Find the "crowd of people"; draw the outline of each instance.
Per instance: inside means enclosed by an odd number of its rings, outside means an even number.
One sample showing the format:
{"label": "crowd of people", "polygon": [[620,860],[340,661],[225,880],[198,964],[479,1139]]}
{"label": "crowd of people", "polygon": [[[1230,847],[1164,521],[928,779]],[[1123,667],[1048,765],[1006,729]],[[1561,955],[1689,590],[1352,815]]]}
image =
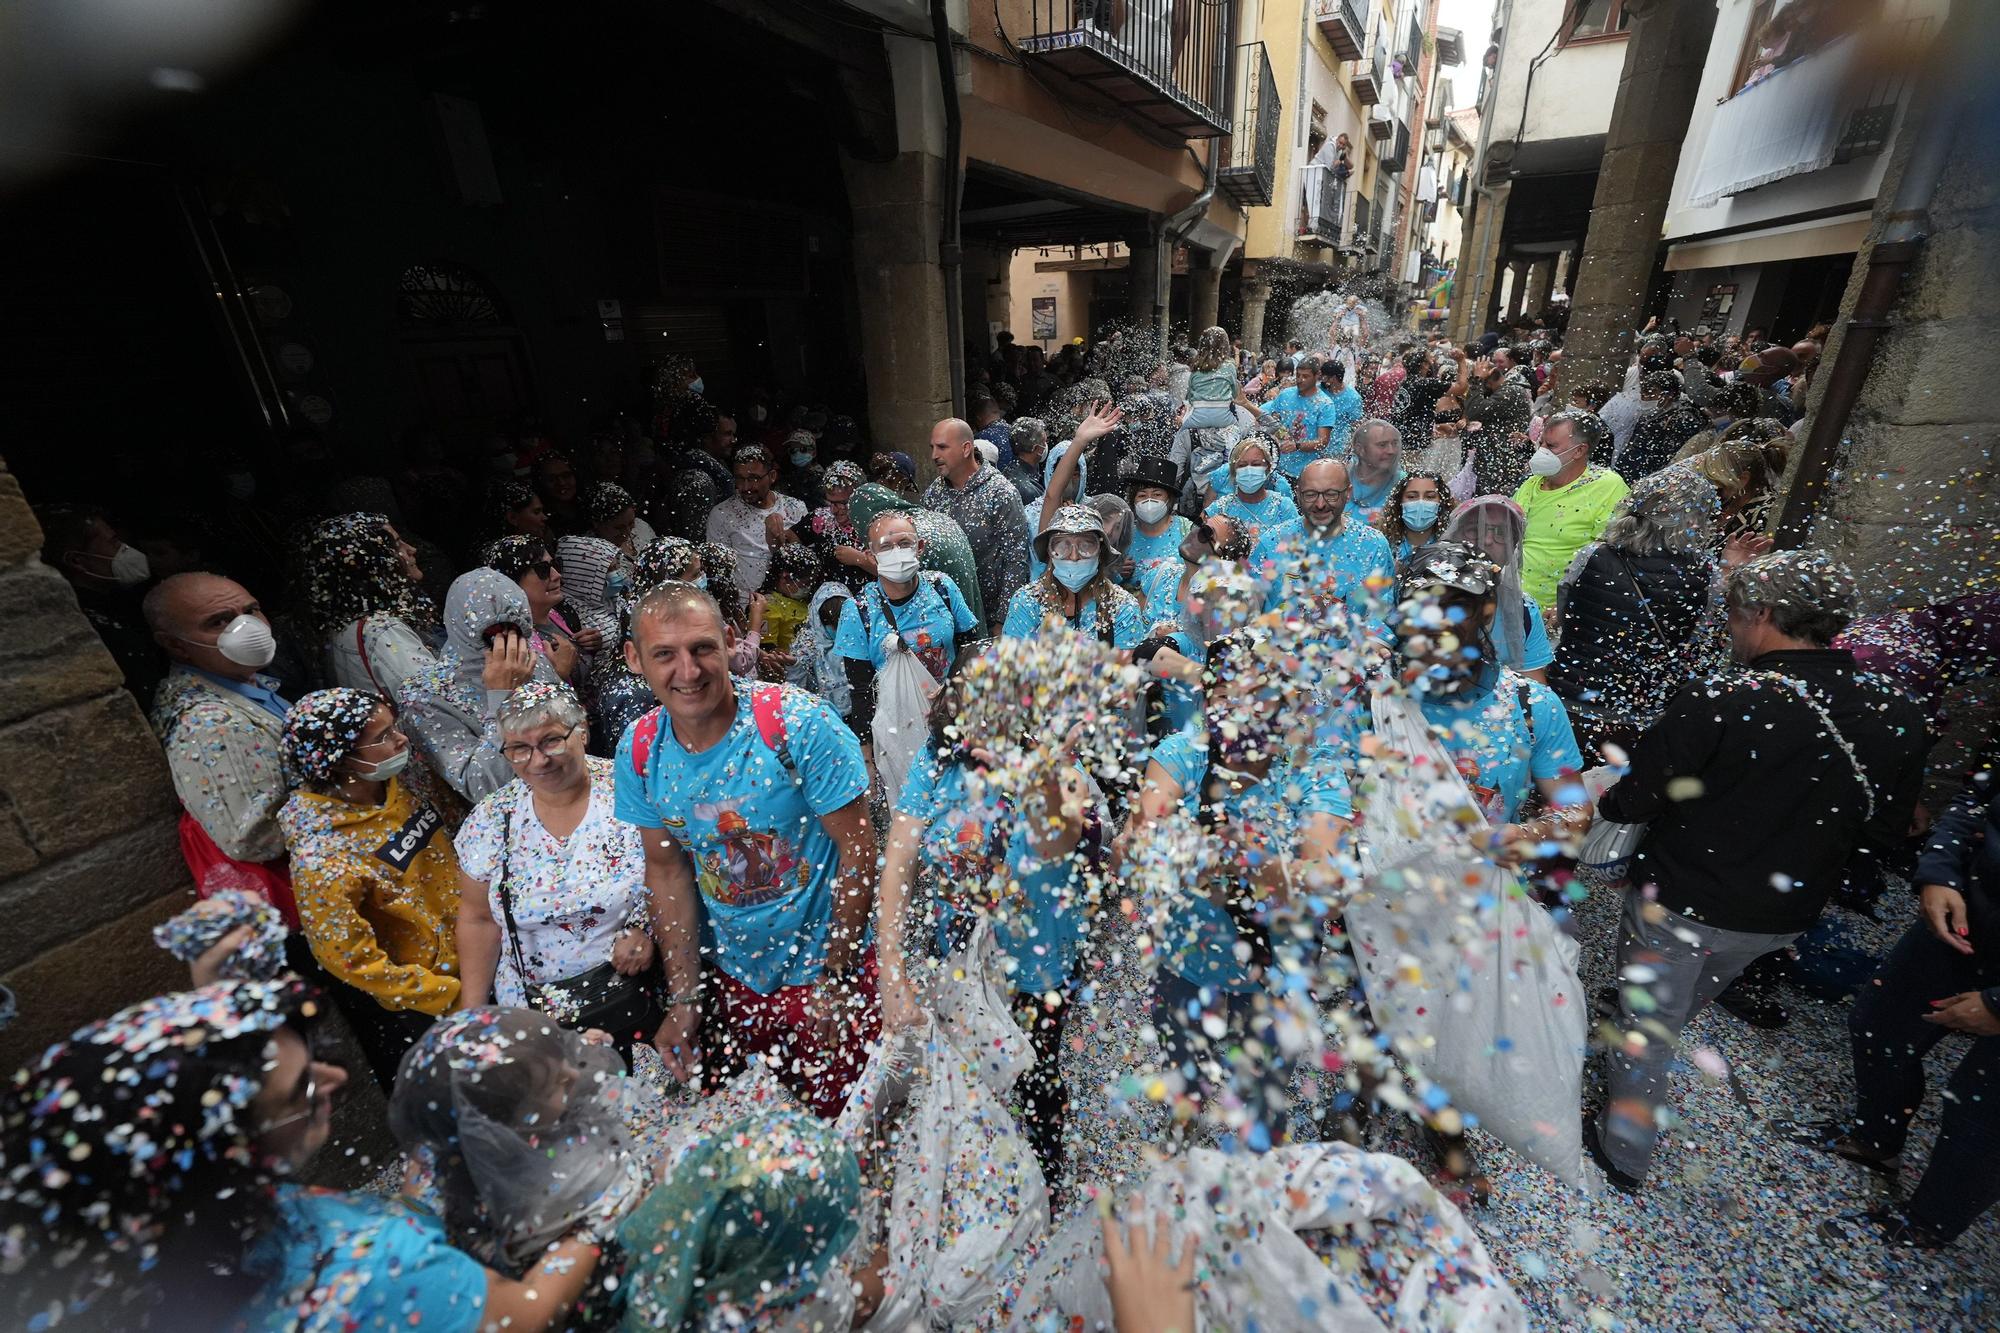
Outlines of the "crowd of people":
{"label": "crowd of people", "polygon": [[[1315,1299],[1430,1313],[1454,1328],[1522,1327],[1521,1308],[1462,1219],[1490,1196],[1475,1125],[1546,1170],[1553,1188],[1646,1190],[1684,1027],[1712,1001],[1761,1026],[1785,1021],[1769,979],[1827,909],[1912,884],[1922,913],[1853,1012],[1856,1115],[1792,1127],[1798,1141],[1875,1168],[1898,1161],[1937,1040],[1969,1032],[1931,1161],[1908,1200],[1828,1220],[1878,1244],[1947,1247],[2000,1197],[1996,813],[1983,771],[1937,812],[1920,806],[1945,674],[1993,664],[2000,638],[1988,599],[1860,622],[1852,572],[1764,535],[1820,344],[1641,332],[1623,384],[1569,381],[1556,332],[1530,321],[1467,345],[1377,330],[1350,299],[1327,328],[1266,359],[1215,327],[1176,347],[1125,330],[1048,355],[1005,336],[968,366],[967,417],[937,421],[924,453],[816,407],[712,400],[695,365],[668,359],[651,423],[622,419],[571,449],[536,428],[456,454],[414,433],[393,476],[310,475],[325,453],[296,438],[256,508],[240,485],[205,538],[86,504],[48,508],[44,560],[68,580],[154,722],[183,811],[179,837],[200,902],[159,930],[193,983],[84,1028],[19,1074],[0,1109],[0,1267],[24,1327],[648,1328],[929,1326],[1314,1327]],[[377,1194],[302,1189],[349,1071],[330,1056],[336,1029],[384,1092],[406,1170]],[[1573,918],[1589,895],[1622,895],[1612,990],[1581,994]],[[1414,1124],[1423,1166],[1367,1149],[1389,1115]]]}

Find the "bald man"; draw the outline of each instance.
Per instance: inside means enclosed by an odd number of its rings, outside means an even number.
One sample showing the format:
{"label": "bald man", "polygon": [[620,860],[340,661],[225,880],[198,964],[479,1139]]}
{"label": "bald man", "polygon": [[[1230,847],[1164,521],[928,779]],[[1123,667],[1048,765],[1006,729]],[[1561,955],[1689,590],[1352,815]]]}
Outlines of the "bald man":
{"label": "bald man", "polygon": [[1265,530],[1252,553],[1249,567],[1267,580],[1267,609],[1315,624],[1333,602],[1341,602],[1354,622],[1377,633],[1393,579],[1393,558],[1386,539],[1349,508],[1353,490],[1348,464],[1335,460],[1317,460],[1300,474],[1295,494],[1300,516]]}
{"label": "bald man", "polygon": [[162,581],[144,598],[143,613],[152,634],[173,665],[159,688],[152,721],[164,747],[175,788],[183,806],[183,847],[200,888],[219,866],[218,857],[235,863],[282,863],[286,848],[275,817],[288,795],[279,749],[288,702],[278,694],[279,681],[260,672],[275,656],[276,640],[258,599],[235,581],[209,573],[183,573]]}
{"label": "bald man", "polygon": [[997,469],[979,458],[971,425],[962,419],[949,417],[936,423],[930,435],[931,456],[938,475],[921,496],[925,507],[950,516],[963,528],[974,555],[983,606],[991,620],[988,631],[997,636],[1013,593],[1028,581],[1030,532],[1019,492]]}

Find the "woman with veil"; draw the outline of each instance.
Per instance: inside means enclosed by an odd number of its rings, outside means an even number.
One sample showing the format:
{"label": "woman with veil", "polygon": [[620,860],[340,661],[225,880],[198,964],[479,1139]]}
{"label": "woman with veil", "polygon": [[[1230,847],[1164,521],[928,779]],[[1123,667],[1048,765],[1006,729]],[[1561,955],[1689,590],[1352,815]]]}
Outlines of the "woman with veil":
{"label": "woman with veil", "polygon": [[1541,607],[1521,587],[1521,551],[1526,529],[1525,514],[1511,499],[1494,494],[1470,499],[1453,511],[1441,541],[1470,545],[1487,556],[1498,567],[1497,608],[1491,631],[1498,662],[1539,683],[1546,683],[1548,667],[1555,657]]}

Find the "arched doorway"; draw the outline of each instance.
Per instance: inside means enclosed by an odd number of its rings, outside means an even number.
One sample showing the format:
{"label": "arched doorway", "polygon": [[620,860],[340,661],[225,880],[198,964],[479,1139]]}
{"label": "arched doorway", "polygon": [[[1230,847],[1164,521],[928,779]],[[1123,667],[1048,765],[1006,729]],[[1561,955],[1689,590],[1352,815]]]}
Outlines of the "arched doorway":
{"label": "arched doorway", "polygon": [[526,345],[499,293],[472,269],[451,262],[428,262],[410,265],[400,274],[395,304],[397,333],[411,401],[409,417],[435,428],[446,442],[467,442],[516,428],[536,407]]}

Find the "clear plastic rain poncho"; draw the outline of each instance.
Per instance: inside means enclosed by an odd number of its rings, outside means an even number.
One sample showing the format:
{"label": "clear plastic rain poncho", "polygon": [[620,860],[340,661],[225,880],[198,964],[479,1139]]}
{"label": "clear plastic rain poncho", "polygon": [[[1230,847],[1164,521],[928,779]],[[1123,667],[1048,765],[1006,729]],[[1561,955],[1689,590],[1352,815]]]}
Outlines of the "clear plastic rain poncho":
{"label": "clear plastic rain poncho", "polygon": [[590,1043],[536,1011],[488,1006],[450,1014],[405,1054],[389,1109],[390,1127],[403,1150],[429,1167],[443,1199],[443,1218],[453,1243],[500,1271],[516,1277],[530,1269],[547,1246],[580,1231],[605,1240],[642,1195],[651,1175],[626,1121],[628,1100],[651,1095],[643,1084],[628,1079],[614,1047]]}
{"label": "clear plastic rain poncho", "polygon": [[1468,544],[1484,552],[1500,569],[1500,579],[1495,591],[1497,604],[1491,632],[1497,657],[1501,663],[1519,671],[1525,659],[1527,629],[1521,580],[1521,551],[1526,529],[1526,517],[1518,505],[1502,495],[1483,495],[1468,500],[1454,511],[1441,540]]}

